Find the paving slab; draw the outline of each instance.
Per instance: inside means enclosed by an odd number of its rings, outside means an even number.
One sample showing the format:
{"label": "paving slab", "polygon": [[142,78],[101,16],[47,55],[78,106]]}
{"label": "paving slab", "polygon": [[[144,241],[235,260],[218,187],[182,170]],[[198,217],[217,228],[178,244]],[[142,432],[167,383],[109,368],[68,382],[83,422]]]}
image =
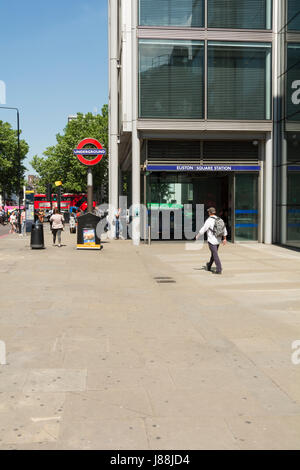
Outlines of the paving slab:
{"label": "paving slab", "polygon": [[182,418],[174,419],[173,417],[167,418],[146,418],[146,427],[149,438],[149,445],[152,450],[167,450],[171,449],[175,450],[239,450],[240,448],[237,441],[234,437],[224,420],[204,417],[200,418],[197,416],[193,418]]}
{"label": "paving slab", "polygon": [[[100,252],[75,250],[76,237],[64,231],[62,248],[52,247],[50,233],[45,224],[45,250],[30,250],[29,239],[8,236],[0,240],[0,296],[8,300],[0,306],[0,339],[6,343],[7,365],[0,367],[0,449],[264,449],[299,448],[300,423],[299,366],[292,363],[292,342],[300,338],[300,253],[279,247],[254,244],[229,244],[220,251],[225,275],[216,276],[202,269],[209,255],[206,243],[199,252],[186,251],[184,243],[156,243],[134,247],[130,241],[107,241]],[[158,283],[156,277],[171,277],[175,283]]]}
{"label": "paving slab", "polygon": [[24,393],[29,392],[49,392],[82,391],[86,389],[86,379],[87,371],[84,369],[36,369],[29,372],[23,388]]}

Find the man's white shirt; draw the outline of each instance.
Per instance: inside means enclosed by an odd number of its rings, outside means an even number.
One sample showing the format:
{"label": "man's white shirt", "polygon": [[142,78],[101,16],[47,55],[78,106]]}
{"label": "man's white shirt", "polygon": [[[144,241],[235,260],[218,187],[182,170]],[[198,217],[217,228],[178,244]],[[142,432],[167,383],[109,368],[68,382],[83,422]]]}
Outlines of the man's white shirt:
{"label": "man's white shirt", "polygon": [[217,238],[213,233],[213,228],[215,224],[216,216],[209,216],[205,222],[205,223],[199,232],[199,235],[203,235],[206,231],[207,233],[207,241],[213,245],[217,245],[221,244],[222,236],[227,236],[227,231],[226,226],[225,226],[223,235]]}

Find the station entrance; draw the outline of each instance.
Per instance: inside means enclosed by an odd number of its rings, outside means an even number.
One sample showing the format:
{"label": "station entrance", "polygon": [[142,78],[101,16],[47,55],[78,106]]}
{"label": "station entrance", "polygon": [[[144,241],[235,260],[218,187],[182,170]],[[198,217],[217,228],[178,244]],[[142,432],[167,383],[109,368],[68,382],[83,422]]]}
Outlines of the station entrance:
{"label": "station entrance", "polygon": [[[259,223],[260,225],[259,202],[259,172],[203,172],[199,173],[191,172],[174,173],[170,172],[151,172],[146,178],[146,202],[148,210],[148,219],[150,224],[152,210],[159,209],[161,219],[164,210],[169,211],[171,220],[170,227],[170,239],[178,238],[178,232],[175,238],[174,223],[176,211],[184,211],[184,205],[191,207],[191,215],[193,223],[193,231],[196,227],[196,204],[204,204],[204,216],[206,220],[208,207],[215,207],[218,215],[223,219],[226,224],[228,232],[228,239],[233,242],[250,241],[259,241]],[[160,228],[158,238],[163,239]],[[180,239],[184,239],[184,230]]]}

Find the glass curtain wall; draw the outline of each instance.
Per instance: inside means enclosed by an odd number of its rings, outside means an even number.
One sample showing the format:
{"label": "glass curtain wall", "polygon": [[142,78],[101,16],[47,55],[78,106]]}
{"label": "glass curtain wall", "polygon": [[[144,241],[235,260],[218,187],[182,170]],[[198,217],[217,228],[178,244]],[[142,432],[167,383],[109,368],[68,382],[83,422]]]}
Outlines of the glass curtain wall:
{"label": "glass curtain wall", "polygon": [[203,41],[157,40],[146,40],[139,40],[139,117],[144,118],[182,118],[201,119],[204,115],[204,45]]}
{"label": "glass curtain wall", "polygon": [[240,43],[218,42],[208,42],[208,119],[235,120],[271,120],[271,44],[265,43]]}
{"label": "glass curtain wall", "polygon": [[281,216],[281,242],[287,245],[296,247],[300,247],[300,165],[300,128],[298,132],[286,132],[286,158],[282,163],[280,170],[282,175],[281,200],[280,212]]}
{"label": "glass curtain wall", "polygon": [[[286,119],[288,121],[300,121],[300,44],[289,43],[287,49],[287,96]],[[299,9],[300,7],[300,0],[299,1]]]}
{"label": "glass curtain wall", "polygon": [[258,241],[258,174],[236,174],[235,177],[235,241]]}
{"label": "glass curtain wall", "polygon": [[199,28],[204,26],[204,0],[139,0],[139,24],[145,26],[168,26],[191,27],[197,27]]}
{"label": "glass curtain wall", "polygon": [[[207,28],[253,29],[259,29],[266,30],[272,28],[272,0],[207,0]],[[194,27],[201,28],[205,26],[205,0],[139,0],[139,26],[158,26]],[[297,0],[290,4],[291,15],[296,7]]]}
{"label": "glass curtain wall", "polygon": [[287,244],[297,247],[300,247],[300,182],[300,165],[297,171],[288,171],[287,180]]}
{"label": "glass curtain wall", "polygon": [[272,0],[225,0],[208,0],[208,28],[253,29],[272,29]]}
{"label": "glass curtain wall", "polygon": [[287,27],[288,31],[300,31],[300,1],[298,0],[288,0],[288,20]]}

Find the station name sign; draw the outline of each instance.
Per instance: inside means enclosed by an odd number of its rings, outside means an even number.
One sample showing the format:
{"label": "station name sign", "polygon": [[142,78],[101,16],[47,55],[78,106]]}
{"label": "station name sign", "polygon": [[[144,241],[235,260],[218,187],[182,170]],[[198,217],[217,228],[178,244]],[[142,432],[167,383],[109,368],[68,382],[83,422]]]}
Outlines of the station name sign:
{"label": "station name sign", "polygon": [[74,155],[100,155],[104,155],[106,154],[106,150],[104,149],[97,149],[99,148],[93,149],[87,148],[83,148],[81,149],[74,149],[73,152]]}
{"label": "station name sign", "polygon": [[254,165],[212,165],[147,165],[147,171],[184,171],[207,172],[221,172],[242,171],[260,171],[260,166]]}

